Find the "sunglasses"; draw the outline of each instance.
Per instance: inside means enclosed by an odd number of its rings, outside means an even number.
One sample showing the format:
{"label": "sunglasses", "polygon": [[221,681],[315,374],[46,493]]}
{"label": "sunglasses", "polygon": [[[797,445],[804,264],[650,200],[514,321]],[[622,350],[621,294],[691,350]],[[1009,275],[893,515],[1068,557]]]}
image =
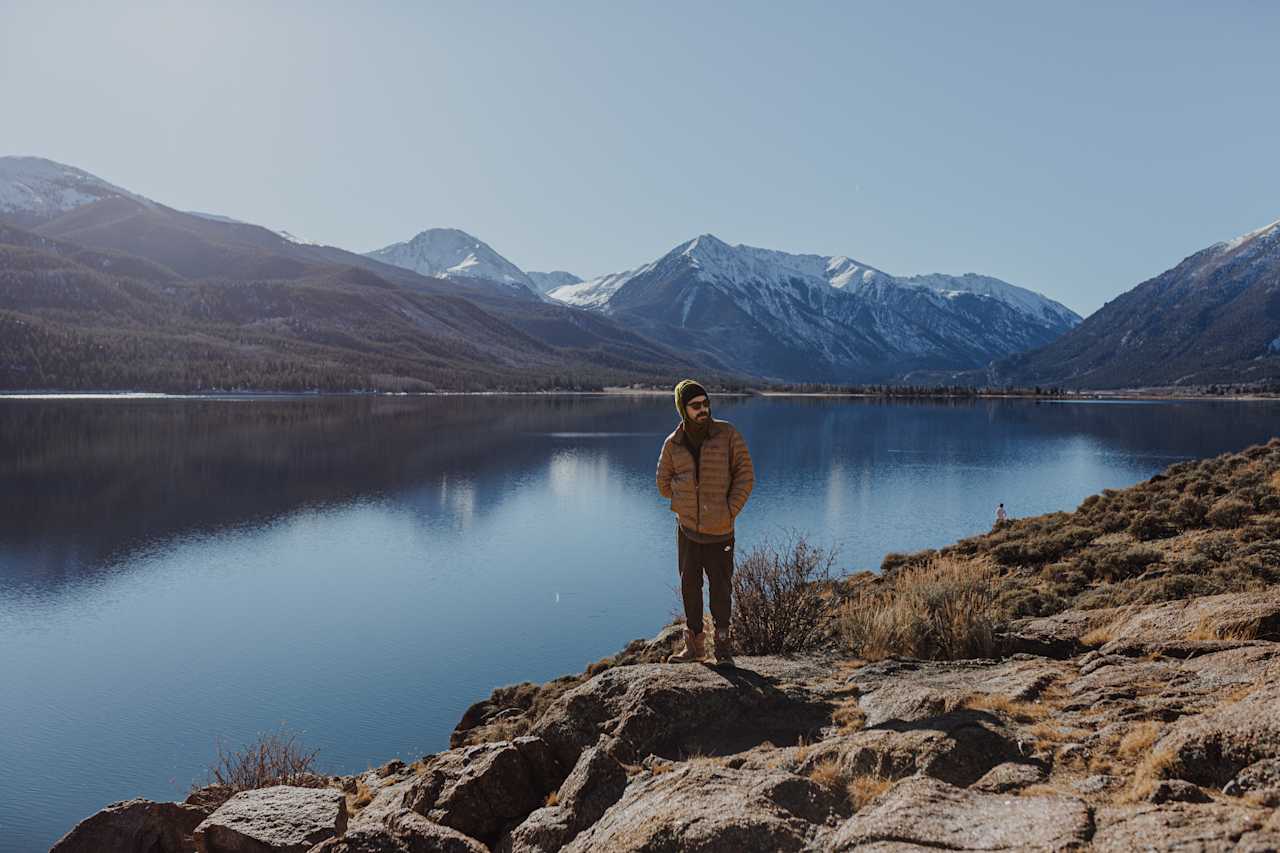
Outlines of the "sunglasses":
{"label": "sunglasses", "polygon": [[709,401],[704,401],[700,402],[696,402],[688,404],[688,408],[695,410],[709,409],[710,407]]}

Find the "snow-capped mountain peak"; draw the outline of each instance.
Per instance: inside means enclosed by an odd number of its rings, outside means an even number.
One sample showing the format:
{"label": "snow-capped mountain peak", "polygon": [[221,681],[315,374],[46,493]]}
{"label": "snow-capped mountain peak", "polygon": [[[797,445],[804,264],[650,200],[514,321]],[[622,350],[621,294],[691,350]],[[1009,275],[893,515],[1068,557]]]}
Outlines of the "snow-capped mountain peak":
{"label": "snow-capped mountain peak", "polygon": [[487,244],[466,232],[453,228],[432,228],[421,232],[408,241],[393,244],[365,254],[371,258],[433,277],[463,277],[478,278],[539,292],[533,280],[515,265],[499,254]]}
{"label": "snow-capped mountain peak", "polygon": [[1080,322],[1080,318],[1064,306],[1028,290],[983,275],[899,278],[846,255],[797,254],[725,242],[711,234],[701,234],[642,267],[551,290],[549,295],[558,301],[627,318],[664,340],[693,334],[698,346],[714,348],[724,361],[769,375],[887,376],[914,367],[980,366],[993,357],[1043,344]]}

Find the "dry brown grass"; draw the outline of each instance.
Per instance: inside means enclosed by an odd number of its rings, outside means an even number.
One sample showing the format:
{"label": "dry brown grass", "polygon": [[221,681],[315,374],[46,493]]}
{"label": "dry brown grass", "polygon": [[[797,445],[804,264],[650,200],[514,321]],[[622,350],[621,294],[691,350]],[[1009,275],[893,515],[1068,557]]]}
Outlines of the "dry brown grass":
{"label": "dry brown grass", "polygon": [[838,726],[841,732],[847,733],[861,730],[866,725],[866,714],[855,699],[849,699],[837,707],[832,716],[833,723]]}
{"label": "dry brown grass", "polygon": [[893,785],[893,780],[870,774],[857,776],[846,784],[846,795],[855,812],[860,810]]}
{"label": "dry brown grass", "polygon": [[996,652],[995,631],[1001,615],[994,601],[996,572],[990,561],[938,556],[921,565],[906,566],[895,571],[892,578],[871,589],[862,589],[839,609],[839,626],[845,641],[855,653],[870,660],[899,656],[932,659],[960,659],[992,656]]}
{"label": "dry brown grass", "polygon": [[1086,647],[1095,648],[1100,647],[1117,638],[1116,628],[1115,623],[1110,623],[1093,629],[1087,632],[1080,637],[1080,643]]}
{"label": "dry brown grass", "polygon": [[841,792],[846,784],[844,772],[841,768],[837,759],[833,757],[827,757],[816,763],[809,773],[809,777],[814,783],[830,792]]}
{"label": "dry brown grass", "polygon": [[1033,723],[1046,719],[1052,711],[1046,703],[1020,701],[998,694],[975,693],[964,697],[959,703],[959,707],[975,710],[984,710],[1006,716],[1020,723]]}
{"label": "dry brown grass", "polygon": [[1196,625],[1186,634],[1185,639],[1191,641],[1249,641],[1257,639],[1262,623],[1257,619],[1215,619],[1207,614],[1200,618]]}
{"label": "dry brown grass", "polygon": [[1135,770],[1129,786],[1117,796],[1118,802],[1133,803],[1145,800],[1159,782],[1171,777],[1171,771],[1176,763],[1176,755],[1172,750],[1157,748],[1141,761]]}
{"label": "dry brown grass", "polygon": [[811,749],[811,745],[807,743],[805,738],[802,734],[798,739],[795,749],[795,760],[798,764],[803,763],[808,756]]}
{"label": "dry brown grass", "polygon": [[1129,760],[1133,760],[1147,754],[1160,737],[1161,725],[1155,721],[1147,721],[1138,723],[1131,727],[1120,741],[1116,749],[1118,755]]}
{"label": "dry brown grass", "polygon": [[1073,735],[1059,726],[1048,722],[1042,721],[1031,726],[1027,731],[1033,736],[1037,742],[1044,744],[1055,744],[1069,742]]}
{"label": "dry brown grass", "polygon": [[372,789],[363,782],[363,780],[356,779],[356,791],[350,796],[349,807],[353,810],[358,810],[363,808],[369,804],[374,798],[374,793]]}
{"label": "dry brown grass", "polygon": [[1063,796],[1064,792],[1057,787],[1049,784],[1040,783],[1028,786],[1018,791],[1017,795],[1023,797],[1040,797],[1049,796],[1058,797]]}

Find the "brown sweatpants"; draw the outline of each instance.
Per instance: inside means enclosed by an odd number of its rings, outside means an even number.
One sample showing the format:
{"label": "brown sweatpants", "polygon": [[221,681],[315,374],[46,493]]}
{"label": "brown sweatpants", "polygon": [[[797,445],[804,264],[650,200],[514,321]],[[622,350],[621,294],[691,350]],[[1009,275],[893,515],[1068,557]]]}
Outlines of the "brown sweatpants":
{"label": "brown sweatpants", "polygon": [[710,608],[715,625],[722,630],[727,630],[730,625],[732,580],[734,564],[734,540],[706,544],[694,542],[686,537],[677,525],[678,565],[687,628],[695,633],[703,632],[703,573],[705,569],[709,584]]}

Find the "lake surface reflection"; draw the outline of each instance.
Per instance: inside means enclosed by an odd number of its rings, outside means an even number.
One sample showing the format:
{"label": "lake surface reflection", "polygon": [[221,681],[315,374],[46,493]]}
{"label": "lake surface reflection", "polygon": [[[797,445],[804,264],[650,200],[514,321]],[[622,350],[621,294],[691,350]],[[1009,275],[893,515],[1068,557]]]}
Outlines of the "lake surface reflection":
{"label": "lake surface reflection", "polygon": [[[6,850],[43,850],[81,818],[112,801],[136,796],[179,800],[213,760],[218,739],[234,747],[286,721],[319,756],[323,771],[344,772],[440,750],[464,709],[499,684],[551,678],[614,652],[631,639],[654,634],[677,609],[674,522],[652,481],[660,443],[677,421],[670,398],[602,396],[176,400],[0,400],[0,768],[0,835]],[[741,429],[754,457],[758,483],[737,530],[740,553],[763,536],[794,528],[840,550],[842,569],[876,568],[885,553],[939,545],[987,529],[1000,500],[1017,516],[1073,508],[1089,493],[1134,483],[1179,460],[1239,449],[1280,432],[1280,407],[1272,403],[1037,403],[1030,401],[891,403],[814,398],[716,398],[716,413]]]}

